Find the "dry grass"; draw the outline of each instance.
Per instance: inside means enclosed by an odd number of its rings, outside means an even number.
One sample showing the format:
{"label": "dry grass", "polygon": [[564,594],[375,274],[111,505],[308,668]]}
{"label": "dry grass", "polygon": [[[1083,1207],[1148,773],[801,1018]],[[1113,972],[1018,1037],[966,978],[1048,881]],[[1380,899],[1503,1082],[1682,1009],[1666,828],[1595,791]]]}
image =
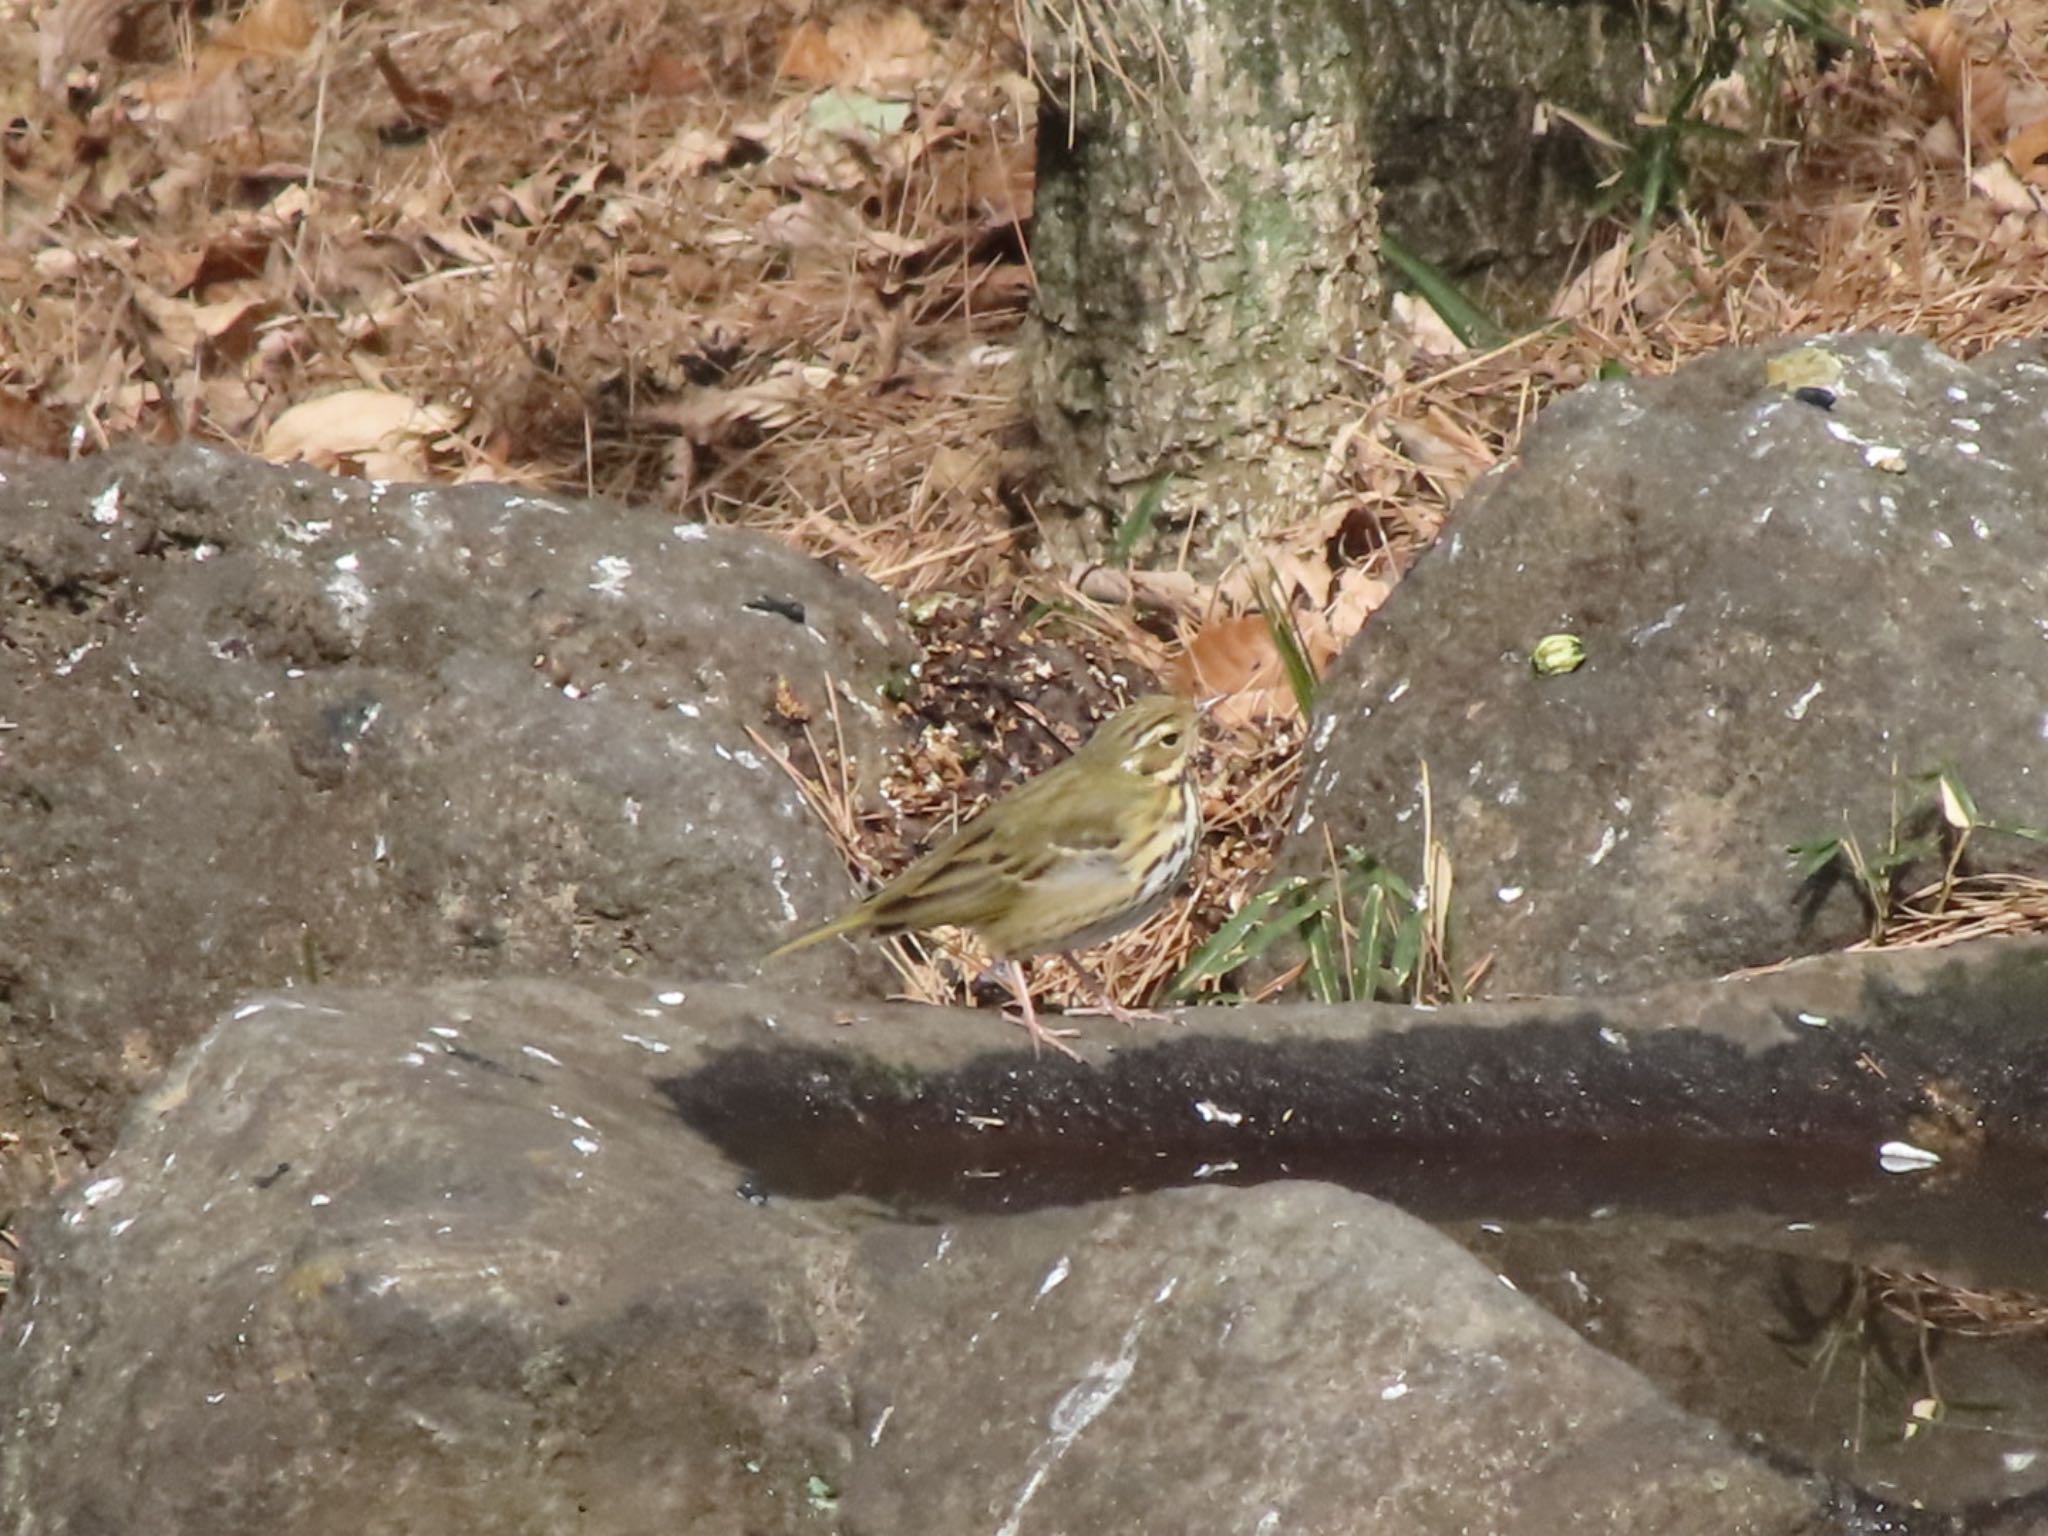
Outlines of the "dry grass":
{"label": "dry grass", "polygon": [[[19,1244],[15,1233],[8,1222],[12,1220],[12,1212],[0,1216],[0,1307],[4,1305],[12,1291],[19,1263]],[[19,1137],[10,1132],[0,1132],[0,1153],[10,1153],[18,1143]]]}
{"label": "dry grass", "polygon": [[1861,943],[1854,948],[1938,947],[1980,938],[2048,931],[2048,882],[2020,874],[1985,873],[1932,884],[1906,897],[1888,915],[1881,943]]}
{"label": "dry grass", "polygon": [[1936,1276],[1871,1268],[1865,1275],[1872,1299],[1895,1315],[1922,1330],[1975,1338],[2010,1338],[2048,1331],[2048,1298],[2038,1293],[2010,1290],[1986,1290],[1960,1285]]}
{"label": "dry grass", "polygon": [[[760,528],[861,569],[913,600],[933,656],[913,700],[922,743],[872,801],[839,777],[827,722],[767,722],[858,870],[884,875],[932,830],[1069,745],[1118,696],[1201,662],[1270,571],[1324,655],[1358,631],[1476,475],[1508,453],[1538,408],[1614,363],[1650,374],[1714,348],[1806,330],[1882,327],[1924,335],[1963,354],[2048,329],[2048,223],[2022,177],[1988,175],[1987,83],[2020,104],[2048,73],[2048,0],[1972,0],[1932,70],[1899,9],[1865,13],[1866,48],[1800,88],[1804,127],[1782,195],[1766,205],[1704,207],[1664,227],[1631,266],[1623,230],[1604,231],[1556,308],[1571,323],[1479,358],[1433,350],[1422,326],[1357,387],[1352,424],[1330,445],[1324,497],[1247,566],[1207,585],[1174,573],[1068,572],[1038,566],[1014,348],[1028,295],[1036,93],[1009,8],[616,0],[565,10],[532,0],[280,0],[192,10],[111,0],[0,1],[0,75],[11,95],[0,282],[24,299],[0,315],[0,449],[58,452],[185,434],[375,474],[508,480],[631,497],[673,515]],[[1292,795],[1300,728],[1248,705],[1212,745],[1207,839],[1192,901],[1112,947],[1102,965],[1121,996],[1151,989],[1257,885]],[[906,989],[932,999],[962,996],[974,962],[908,955]],[[1067,4],[1083,54],[1113,2]],[[1966,76],[1968,48],[2002,63]],[[2008,910],[2039,923],[2039,893]]]}

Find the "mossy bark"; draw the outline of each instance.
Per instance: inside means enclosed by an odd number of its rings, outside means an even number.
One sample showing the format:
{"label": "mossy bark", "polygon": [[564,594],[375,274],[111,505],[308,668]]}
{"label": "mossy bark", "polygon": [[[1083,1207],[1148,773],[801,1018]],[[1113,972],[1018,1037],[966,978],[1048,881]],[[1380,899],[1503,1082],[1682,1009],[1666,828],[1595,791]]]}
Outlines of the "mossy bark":
{"label": "mossy bark", "polygon": [[[1214,567],[1272,523],[1298,518],[1318,498],[1331,437],[1380,360],[1377,243],[1381,221],[1424,259],[1467,282],[1509,324],[1539,316],[1596,203],[1604,163],[1559,107],[1618,139],[1697,65],[1714,20],[1707,0],[1638,5],[1632,0],[1027,0],[1034,66],[1045,87],[1033,253],[1039,296],[1028,391],[1044,452],[1044,507],[1046,527],[1059,554],[1100,554],[1119,522],[1145,502],[1162,534],[1193,521],[1196,563]],[[1174,537],[1157,543],[1162,559],[1178,555]]]}
{"label": "mossy bark", "polygon": [[1040,126],[1039,192],[1033,250],[1040,292],[1030,385],[1054,506],[1094,516],[1048,524],[1080,553],[1096,547],[1157,481],[1156,524],[1164,530],[1200,515],[1201,553],[1224,558],[1283,510],[1291,514],[1314,497],[1349,360],[1373,356],[1380,298],[1359,9],[1354,0],[1098,0],[1085,41],[1046,14],[1036,58],[1050,103]]}

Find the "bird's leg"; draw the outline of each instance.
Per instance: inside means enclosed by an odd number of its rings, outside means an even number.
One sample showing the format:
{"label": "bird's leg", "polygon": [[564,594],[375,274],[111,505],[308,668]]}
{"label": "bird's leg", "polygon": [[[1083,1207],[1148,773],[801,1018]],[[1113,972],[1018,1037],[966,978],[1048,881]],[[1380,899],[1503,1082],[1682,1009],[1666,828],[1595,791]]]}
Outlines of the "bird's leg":
{"label": "bird's leg", "polygon": [[1034,1055],[1038,1054],[1042,1046],[1048,1045],[1076,1062],[1082,1060],[1078,1053],[1065,1043],[1065,1038],[1078,1035],[1079,1031],[1047,1029],[1039,1022],[1021,962],[1013,958],[1008,963],[1009,976],[1021,1013],[1021,1022],[1031,1041]]}
{"label": "bird's leg", "polygon": [[1131,1009],[1123,1007],[1111,996],[1106,986],[1093,970],[1082,963],[1073,951],[1062,951],[1062,957],[1082,979],[1097,1000],[1097,1007],[1080,1010],[1069,1009],[1069,1013],[1102,1013],[1130,1027],[1140,1022],[1173,1023],[1172,1015],[1149,1009]]}

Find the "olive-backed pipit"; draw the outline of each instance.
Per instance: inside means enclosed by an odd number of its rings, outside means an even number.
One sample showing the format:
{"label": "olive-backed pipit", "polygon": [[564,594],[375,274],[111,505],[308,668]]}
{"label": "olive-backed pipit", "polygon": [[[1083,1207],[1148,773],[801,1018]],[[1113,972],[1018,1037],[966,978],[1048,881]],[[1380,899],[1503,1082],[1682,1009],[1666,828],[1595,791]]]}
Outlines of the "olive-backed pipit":
{"label": "olive-backed pipit", "polygon": [[884,886],[840,916],[776,948],[770,959],[841,934],[867,932],[883,936],[941,926],[960,926],[978,933],[1006,967],[1034,1050],[1043,1044],[1076,1054],[1038,1021],[1022,966],[1025,957],[1084,948],[1140,922],[1163,905],[1188,872],[1200,833],[1200,799],[1190,770],[1199,721],[1193,704],[1173,696],[1143,697],[1104,723],[1073,756],[993,802]]}

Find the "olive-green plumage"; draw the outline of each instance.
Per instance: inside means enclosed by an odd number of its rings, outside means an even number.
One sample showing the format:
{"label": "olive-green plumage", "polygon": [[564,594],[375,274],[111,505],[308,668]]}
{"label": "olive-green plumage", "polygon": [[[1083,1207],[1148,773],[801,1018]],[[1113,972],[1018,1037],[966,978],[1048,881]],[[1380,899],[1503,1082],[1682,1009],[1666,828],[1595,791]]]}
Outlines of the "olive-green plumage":
{"label": "olive-green plumage", "polygon": [[1008,961],[1034,1043],[1052,1038],[1039,1028],[1017,962],[1029,955],[1080,948],[1132,926],[1162,906],[1189,869],[1200,831],[1199,798],[1189,770],[1198,727],[1194,706],[1176,697],[1144,697],[1104,723],[1072,757],[1001,797],[868,898],[835,919],[784,944],[770,954],[770,960],[838,935],[865,932],[883,935],[942,926],[965,927],[981,935],[999,958]]}

